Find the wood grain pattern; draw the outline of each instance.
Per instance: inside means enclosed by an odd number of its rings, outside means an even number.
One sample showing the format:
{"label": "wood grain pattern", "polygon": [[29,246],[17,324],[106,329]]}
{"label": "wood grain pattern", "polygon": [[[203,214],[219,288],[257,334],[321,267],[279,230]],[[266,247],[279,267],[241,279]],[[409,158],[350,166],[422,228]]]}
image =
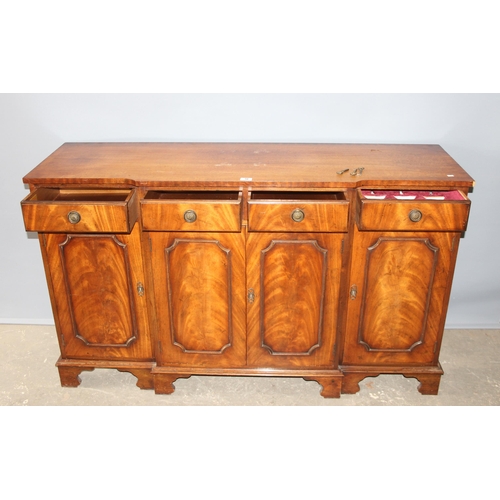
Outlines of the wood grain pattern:
{"label": "wood grain pattern", "polygon": [[450,289],[451,277],[459,239],[457,233],[405,233],[404,237],[399,233],[355,232],[353,262],[355,262],[351,272],[351,283],[357,286],[357,298],[348,301],[346,339],[342,364],[376,364],[381,366],[385,364],[430,364],[437,361]]}
{"label": "wood grain pattern", "polygon": [[420,383],[417,391],[424,395],[437,395],[441,377],[444,373],[439,363],[434,366],[407,366],[403,365],[387,366],[341,366],[342,372],[344,376],[342,383],[342,394],[356,394],[360,389],[359,382],[368,377],[377,377],[382,374],[398,375],[402,375],[407,378],[416,378]]}
{"label": "wood grain pattern", "polygon": [[[112,184],[144,186],[193,186],[202,184],[205,188],[221,186],[238,187],[246,185],[268,187],[312,187],[318,188],[375,186],[433,186],[472,186],[474,181],[439,145],[332,144],[211,143],[67,143],[62,146],[24,177],[24,182],[32,185],[54,183],[87,185]],[[365,167],[361,176],[349,176],[355,168]],[[349,167],[350,172],[340,175],[336,172]]]}
{"label": "wood grain pattern", "polygon": [[338,398],[341,396],[341,392],[343,380],[343,376],[344,375],[340,374],[336,376],[330,376],[328,377],[317,375],[310,377],[302,377],[306,380],[313,380],[317,382],[321,385],[321,389],[320,393],[322,397],[327,398]]}
{"label": "wood grain pattern", "polygon": [[166,268],[172,342],[184,352],[221,354],[224,350],[232,345],[232,267],[231,250],[222,246],[218,240],[188,239],[175,238],[171,246],[165,249]]}
{"label": "wood grain pattern", "polygon": [[247,286],[255,291],[255,301],[248,304],[248,364],[281,367],[320,366],[333,365],[333,352],[336,336],[336,327],[341,266],[341,252],[343,236],[339,234],[307,233],[249,233],[247,247]]}
{"label": "wood grain pattern", "polygon": [[[324,398],[357,391],[363,377],[389,373],[418,378],[422,394],[437,394],[442,371],[438,360],[460,235],[466,229],[470,206],[467,196],[475,181],[438,145],[212,143],[66,143],[23,178],[32,192],[21,203],[26,230],[38,232],[61,352],[58,368],[63,386],[78,386],[80,371],[110,367],[137,375],[139,386],[167,394],[174,391],[174,380],[194,374],[280,376],[296,376],[321,383]],[[440,201],[369,200],[359,195],[361,190],[448,190],[463,194]],[[304,211],[304,220],[296,222],[290,215],[295,208]],[[410,210],[420,210],[422,217],[416,223],[408,219]],[[82,220],[70,224],[69,211],[78,211]],[[183,219],[187,210],[197,212],[192,223]],[[349,175],[362,166],[360,175]]]}
{"label": "wood grain pattern", "polygon": [[62,366],[58,368],[60,382],[62,387],[78,387],[81,383],[81,379],[79,375],[84,371],[93,371],[95,367],[84,367],[80,366],[74,367],[66,367]]}
{"label": "wood grain pattern", "polygon": [[430,299],[435,277],[439,249],[433,246],[427,238],[382,238],[367,249],[366,272],[362,301],[361,319],[358,335],[358,342],[366,347],[367,351],[410,352],[424,342]]}
{"label": "wood grain pattern", "polygon": [[319,246],[317,240],[273,240],[268,247],[261,251],[260,272],[261,276],[260,311],[260,327],[261,345],[272,355],[292,354],[297,355],[309,355],[322,344],[323,316],[327,274],[328,250]]}
{"label": "wood grain pattern", "polygon": [[212,366],[243,365],[246,359],[245,324],[244,251],[244,241],[242,233],[151,233],[156,309],[158,318],[159,364],[186,364]]}
{"label": "wood grain pattern", "polygon": [[106,347],[128,346],[137,339],[134,299],[130,295],[134,287],[131,280],[127,245],[120,242],[115,236],[109,235],[75,236],[69,234],[59,246],[61,264],[75,336],[87,345]]}
{"label": "wood grain pattern", "polygon": [[[144,229],[150,231],[239,231],[241,226],[241,192],[236,201],[211,201],[209,192],[207,194],[207,200],[203,201],[198,200],[194,201],[153,200],[143,199],[141,203],[142,220]],[[193,222],[185,221],[184,214],[189,210],[194,211],[197,219]]]}
{"label": "wood grain pattern", "polygon": [[[465,198],[464,201],[390,201],[359,200],[358,207],[357,221],[359,229],[363,230],[414,231],[465,231],[467,224],[470,207],[470,201]],[[410,220],[409,214],[413,210],[421,211],[422,217],[417,223]]]}
{"label": "wood grain pattern", "polygon": [[103,359],[121,358],[132,359],[151,359],[152,354],[149,336],[148,318],[145,298],[137,295],[136,284],[144,281],[139,229],[137,225],[131,235],[72,235],[49,233],[42,240],[42,248],[46,253],[47,262],[54,294],[54,304],[64,358],[73,357]]}
{"label": "wood grain pattern", "polygon": [[[257,201],[251,200],[248,205],[249,231],[282,231],[305,232],[347,232],[348,214],[348,201],[319,202],[303,200],[291,201]],[[299,222],[293,220],[291,214],[296,208],[304,212],[304,219]]]}
{"label": "wood grain pattern", "polygon": [[[78,233],[88,232],[117,233],[129,233],[137,218],[135,195],[134,190],[101,190],[104,192],[97,195],[95,190],[80,190],[77,196],[70,196],[65,190],[40,188],[26,197],[21,203],[26,231]],[[82,218],[78,223],[72,224],[68,218],[68,214],[73,211],[78,213]]]}
{"label": "wood grain pattern", "polygon": [[270,368],[263,370],[259,368],[251,367],[237,367],[227,368],[221,367],[215,368],[198,366],[194,366],[186,368],[171,366],[154,366],[151,371],[154,377],[155,392],[159,394],[172,394],[175,390],[174,382],[180,378],[188,378],[193,375],[222,376],[253,376],[276,377],[288,377],[292,376],[302,378],[306,380],[316,381],[322,387],[320,392],[323,397],[334,398],[340,397],[341,393],[343,374],[339,369],[327,369],[315,368],[311,369],[303,368],[288,369]]}
{"label": "wood grain pattern", "polygon": [[77,387],[81,382],[79,375],[82,371],[91,371],[96,368],[113,369],[124,372],[129,372],[137,378],[136,386],[142,389],[154,389],[154,383],[152,371],[154,363],[150,361],[112,360],[86,359],[73,359],[60,357],[56,364],[60,374],[61,381],[61,385],[65,387]]}

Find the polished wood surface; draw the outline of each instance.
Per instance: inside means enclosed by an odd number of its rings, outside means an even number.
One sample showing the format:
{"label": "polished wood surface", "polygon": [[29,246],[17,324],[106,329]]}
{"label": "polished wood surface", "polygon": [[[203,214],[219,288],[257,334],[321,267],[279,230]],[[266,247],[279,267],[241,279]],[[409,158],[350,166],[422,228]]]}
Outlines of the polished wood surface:
{"label": "polished wood surface", "polygon": [[145,297],[140,295],[137,288],[140,283],[145,283],[140,243],[140,231],[137,225],[130,235],[71,235],[55,233],[49,233],[41,235],[41,245],[47,264],[50,282],[53,292],[56,324],[64,358],[128,359],[144,360],[153,358],[150,340],[147,308]]}
{"label": "polished wood surface", "polygon": [[[241,214],[242,196],[240,192],[227,193],[224,200],[211,193],[202,191],[204,199],[194,198],[185,194],[173,194],[172,198],[165,198],[160,195],[154,198],[148,198],[149,192],[141,202],[142,223],[145,230],[152,231],[240,231],[241,225]],[[188,217],[192,213],[192,220]]]}
{"label": "polished wood surface", "polygon": [[122,372],[128,372],[134,375],[137,379],[136,386],[142,389],[154,389],[154,378],[152,372],[154,365],[152,361],[113,360],[87,359],[73,359],[60,357],[56,363],[59,373],[62,387],[78,387],[81,382],[79,375],[84,371],[92,371],[97,368],[106,369],[115,369]]}
{"label": "polished wood surface", "polygon": [[[31,192],[21,204],[26,230],[38,232],[61,353],[57,366],[63,387],[78,387],[80,372],[97,368],[111,368],[135,374],[138,386],[164,395],[174,392],[176,380],[194,375],[299,377],[319,382],[324,398],[357,393],[361,379],[394,373],[419,379],[421,394],[437,394],[442,373],[439,355],[459,243],[467,227],[473,179],[438,145],[210,143],[67,143],[62,146],[23,178]],[[396,199],[399,190],[416,194],[415,199]],[[383,199],[372,199],[384,189],[391,195]]]}
{"label": "polished wood surface", "polygon": [[[358,212],[357,217],[358,227],[362,230],[414,231],[466,231],[470,205],[470,201],[465,197],[463,201],[417,201],[413,200],[397,201],[388,201],[360,200],[358,204]],[[420,220],[413,221],[410,216],[411,211],[418,211],[421,215]]]}
{"label": "polished wood surface", "polygon": [[254,233],[248,235],[247,250],[247,288],[255,296],[248,304],[248,364],[254,366],[296,367],[319,366],[335,366],[334,359],[335,330],[337,318],[343,234],[301,233]]}
{"label": "polished wood surface", "polygon": [[195,366],[240,366],[245,364],[246,357],[245,322],[245,288],[244,239],[241,233],[175,233],[153,232],[150,236],[156,311],[158,318],[158,344],[157,361],[159,365],[171,365],[188,364]]}
{"label": "polished wood surface", "polygon": [[361,365],[429,364],[437,362],[440,341],[444,326],[443,322],[459,238],[458,233],[446,233],[362,232],[355,230],[353,245],[353,260],[359,264],[352,266],[350,279],[351,287],[356,286],[357,294],[348,301],[347,312],[346,342],[343,359],[344,364]]}
{"label": "polished wood surface", "polygon": [[[129,233],[134,224],[138,215],[136,198],[134,190],[87,190],[83,189],[78,192],[72,190],[39,188],[25,198],[21,203],[26,231],[79,233],[88,232]],[[72,223],[69,216],[72,212],[77,214],[80,219],[76,222]]]}
{"label": "polished wood surface", "polygon": [[[316,381],[321,386],[320,393],[324,398],[336,398],[340,397],[344,375],[339,369],[313,369],[297,368],[292,371],[290,369],[268,368],[265,369],[248,367],[242,368],[211,368],[199,367],[196,371],[197,374],[211,376],[252,376],[275,377],[288,377],[292,376],[302,378],[306,380]],[[175,390],[174,382],[180,378],[188,378],[193,375],[193,369],[186,368],[169,366],[169,367],[156,366],[151,369],[154,376],[155,390],[156,394],[172,394]]]}
{"label": "polished wood surface", "polygon": [[[265,199],[262,195],[259,199],[252,198],[248,203],[248,223],[250,231],[330,232],[346,232],[348,224],[348,212],[349,202],[345,200],[345,193],[337,193],[333,195],[331,200],[314,200],[316,193],[301,193],[301,197],[297,196],[293,199],[281,199],[278,193]],[[294,220],[293,216],[297,210],[302,220]]]}
{"label": "polished wood surface", "polygon": [[382,374],[400,374],[408,378],[416,378],[419,382],[418,391],[424,395],[437,395],[438,393],[441,377],[444,373],[439,363],[435,366],[418,367],[395,365],[397,366],[372,366],[368,365],[364,366],[356,365],[352,366],[346,365],[341,367],[343,375],[341,392],[344,394],[356,394],[360,389],[359,382],[367,377],[376,377]]}
{"label": "polished wood surface", "polygon": [[[205,187],[250,185],[286,188],[291,187],[359,187],[366,185],[377,187],[383,186],[430,185],[438,186],[473,185],[473,180],[439,145],[328,144],[214,143],[68,143],[63,145],[33,170],[24,177],[24,182],[30,184],[116,184],[140,186],[186,186],[201,185]],[[358,168],[364,168],[362,175],[350,176]],[[349,172],[336,174],[347,167]]]}

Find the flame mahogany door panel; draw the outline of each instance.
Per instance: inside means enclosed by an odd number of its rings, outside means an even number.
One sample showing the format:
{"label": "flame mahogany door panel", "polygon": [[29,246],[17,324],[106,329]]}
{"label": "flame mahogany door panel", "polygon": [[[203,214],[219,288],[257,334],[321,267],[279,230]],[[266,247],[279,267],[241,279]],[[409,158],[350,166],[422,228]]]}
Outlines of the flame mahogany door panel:
{"label": "flame mahogany door panel", "polygon": [[66,143],[23,177],[31,192],[21,203],[25,230],[38,232],[61,352],[58,364],[62,386],[78,386],[80,371],[111,367],[135,374],[140,386],[164,394],[173,393],[175,380],[193,375],[296,376],[320,382],[325,398],[358,391],[361,379],[390,372],[420,379],[422,394],[436,394],[442,372],[438,359],[460,237],[467,228],[473,179],[438,145],[219,143]]}
{"label": "flame mahogany door panel", "polygon": [[236,367],[245,365],[246,357],[245,314],[245,276],[244,235],[240,233],[221,233],[155,232],[150,234],[158,334],[157,365],[162,366]]}
{"label": "flame mahogany door panel", "polygon": [[352,259],[350,298],[348,302],[346,340],[342,363],[348,365],[429,365],[437,363],[460,233],[390,232],[359,232],[355,230]]}
{"label": "flame mahogany door panel", "polygon": [[247,247],[248,339],[248,364],[252,366],[275,367],[334,367],[334,358],[340,277],[342,264],[341,259],[343,234],[305,233],[250,233],[248,237]]}
{"label": "flame mahogany door panel", "polygon": [[152,359],[152,350],[149,338],[148,321],[139,225],[137,223],[131,234],[79,234],[49,233],[40,235],[42,248],[45,252],[47,265],[53,292],[53,302],[63,358],[148,360]]}

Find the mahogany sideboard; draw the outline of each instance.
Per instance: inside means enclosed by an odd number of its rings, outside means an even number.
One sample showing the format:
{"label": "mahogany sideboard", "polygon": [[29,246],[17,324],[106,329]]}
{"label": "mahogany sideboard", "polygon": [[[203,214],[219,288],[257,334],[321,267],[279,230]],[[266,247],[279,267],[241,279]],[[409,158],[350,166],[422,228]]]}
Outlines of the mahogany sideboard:
{"label": "mahogany sideboard", "polygon": [[175,380],[195,375],[299,377],[319,382],[324,398],[358,392],[361,379],[389,373],[417,378],[421,394],[437,394],[442,373],[439,355],[460,239],[467,228],[473,180],[439,145],[215,143],[65,143],[23,178],[31,192],[21,203],[26,231],[38,233],[61,355],[57,363],[62,386],[79,386],[81,371],[104,367],[130,372],[138,378],[137,386],[163,394],[173,393]]}

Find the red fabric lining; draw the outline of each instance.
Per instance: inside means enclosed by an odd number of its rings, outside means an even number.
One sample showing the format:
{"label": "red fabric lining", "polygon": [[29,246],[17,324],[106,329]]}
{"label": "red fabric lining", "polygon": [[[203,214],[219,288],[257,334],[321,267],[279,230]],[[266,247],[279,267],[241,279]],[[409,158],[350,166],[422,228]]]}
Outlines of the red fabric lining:
{"label": "red fabric lining", "polygon": [[432,197],[444,197],[444,200],[435,199],[435,201],[463,201],[464,199],[463,195],[458,190],[450,191],[444,191],[402,190],[403,191],[397,190],[392,191],[386,190],[362,190],[361,192],[364,197],[377,196],[381,196],[385,195],[385,200],[393,200],[397,199],[396,196],[415,196],[414,200],[432,201]]}

